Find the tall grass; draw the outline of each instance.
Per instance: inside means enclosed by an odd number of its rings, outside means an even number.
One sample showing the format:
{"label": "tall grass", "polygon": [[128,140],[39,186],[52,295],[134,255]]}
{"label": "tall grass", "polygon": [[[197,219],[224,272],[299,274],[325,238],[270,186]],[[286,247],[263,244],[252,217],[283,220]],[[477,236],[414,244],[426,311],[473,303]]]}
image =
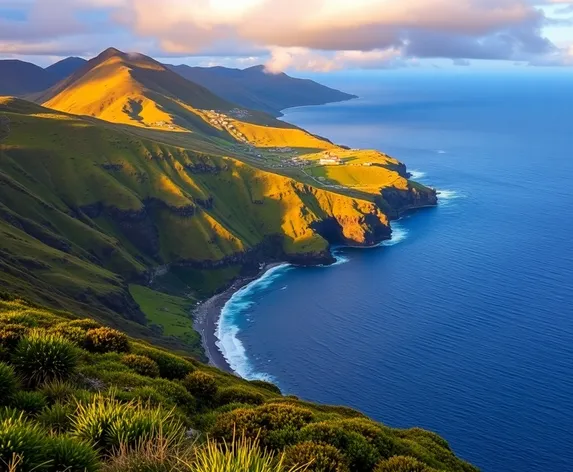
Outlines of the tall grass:
{"label": "tall grass", "polygon": [[181,467],[180,472],[302,472],[307,470],[310,464],[287,468],[284,464],[284,454],[276,455],[265,449],[261,449],[257,439],[249,439],[243,436],[242,438],[228,443],[219,444],[211,440],[207,441],[204,445],[197,447],[189,460],[180,459]]}

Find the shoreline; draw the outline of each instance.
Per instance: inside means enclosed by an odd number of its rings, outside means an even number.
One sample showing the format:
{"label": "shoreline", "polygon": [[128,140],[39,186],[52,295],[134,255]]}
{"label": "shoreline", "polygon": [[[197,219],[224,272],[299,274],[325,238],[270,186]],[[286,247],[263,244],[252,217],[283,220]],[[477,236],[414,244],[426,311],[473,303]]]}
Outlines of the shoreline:
{"label": "shoreline", "polygon": [[224,307],[234,294],[252,282],[260,278],[271,269],[284,263],[266,263],[256,275],[240,277],[231,284],[226,290],[214,295],[196,306],[192,312],[194,329],[200,334],[203,348],[208,359],[208,364],[233,375],[238,375],[231,367],[226,359],[217,345],[218,339],[216,335],[217,326],[219,322]]}

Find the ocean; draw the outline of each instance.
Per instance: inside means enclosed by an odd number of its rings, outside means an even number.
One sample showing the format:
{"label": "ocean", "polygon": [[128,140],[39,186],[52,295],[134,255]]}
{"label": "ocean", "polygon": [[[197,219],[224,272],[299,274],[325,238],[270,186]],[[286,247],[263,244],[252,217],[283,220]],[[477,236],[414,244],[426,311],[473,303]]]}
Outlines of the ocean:
{"label": "ocean", "polygon": [[377,249],[334,249],[338,263],[331,267],[298,268],[286,265],[278,267],[234,295],[224,310],[219,329],[220,345],[234,369],[245,377],[273,380],[286,393],[325,403],[349,405],[392,427],[420,426],[437,432],[448,440],[457,454],[488,472],[561,471],[573,469],[573,80],[567,73],[538,70],[511,73],[467,71],[391,71],[333,76],[327,83],[362,97],[348,102],[288,110],[284,119],[347,146],[379,149],[405,162],[417,180],[440,190],[439,207],[421,210],[393,223],[393,238]]}

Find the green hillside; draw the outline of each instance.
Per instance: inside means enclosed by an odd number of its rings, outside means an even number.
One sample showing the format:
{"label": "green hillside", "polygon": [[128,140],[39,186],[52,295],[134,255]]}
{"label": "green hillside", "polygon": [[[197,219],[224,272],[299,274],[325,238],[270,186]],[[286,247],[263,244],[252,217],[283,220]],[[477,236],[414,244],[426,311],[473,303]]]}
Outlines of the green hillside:
{"label": "green hillside", "polygon": [[79,319],[70,313],[53,311],[7,295],[1,295],[0,303],[0,467],[11,472],[162,472],[237,471],[284,472],[296,470],[314,472],[438,472],[473,472],[478,470],[456,457],[445,440],[435,434],[418,428],[396,429],[374,422],[359,412],[348,408],[309,403],[292,396],[283,396],[277,386],[261,381],[249,382],[209,367],[192,359],[175,355],[88,319]]}
{"label": "green hillside", "polygon": [[[196,342],[189,344],[189,336],[162,338],[146,327],[147,318],[127,288],[130,283],[145,285],[152,281],[162,289],[202,298],[223,286],[242,272],[256,270],[260,262],[278,260],[311,263],[330,261],[329,243],[371,244],[389,236],[389,218],[367,194],[359,198],[309,185],[250,165],[235,158],[225,157],[221,148],[212,145],[213,154],[145,139],[139,129],[61,113],[19,99],[3,98],[0,102],[0,113],[10,120],[10,132],[3,142],[0,157],[0,263],[3,267],[0,285],[35,300],[97,317],[132,333],[195,352],[199,349]],[[171,268],[164,277],[154,277],[156,267]],[[201,139],[192,139],[186,145],[205,148]]]}

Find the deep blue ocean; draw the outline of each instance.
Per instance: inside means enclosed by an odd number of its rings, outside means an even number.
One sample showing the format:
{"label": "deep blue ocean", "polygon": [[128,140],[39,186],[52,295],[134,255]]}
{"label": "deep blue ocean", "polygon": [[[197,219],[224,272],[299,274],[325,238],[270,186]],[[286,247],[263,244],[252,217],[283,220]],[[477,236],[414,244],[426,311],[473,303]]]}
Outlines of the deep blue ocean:
{"label": "deep blue ocean", "polygon": [[538,70],[519,73],[388,72],[334,76],[329,83],[362,97],[349,102],[288,110],[284,119],[352,147],[377,148],[405,162],[418,180],[442,191],[440,206],[413,214],[394,224],[394,239],[380,248],[365,250],[335,250],[340,263],[331,268],[279,268],[234,296],[225,309],[220,330],[224,349],[235,370],[250,378],[270,378],[286,392],[311,400],[352,406],[393,427],[426,427],[443,435],[458,454],[488,472],[573,471],[573,75]]}

